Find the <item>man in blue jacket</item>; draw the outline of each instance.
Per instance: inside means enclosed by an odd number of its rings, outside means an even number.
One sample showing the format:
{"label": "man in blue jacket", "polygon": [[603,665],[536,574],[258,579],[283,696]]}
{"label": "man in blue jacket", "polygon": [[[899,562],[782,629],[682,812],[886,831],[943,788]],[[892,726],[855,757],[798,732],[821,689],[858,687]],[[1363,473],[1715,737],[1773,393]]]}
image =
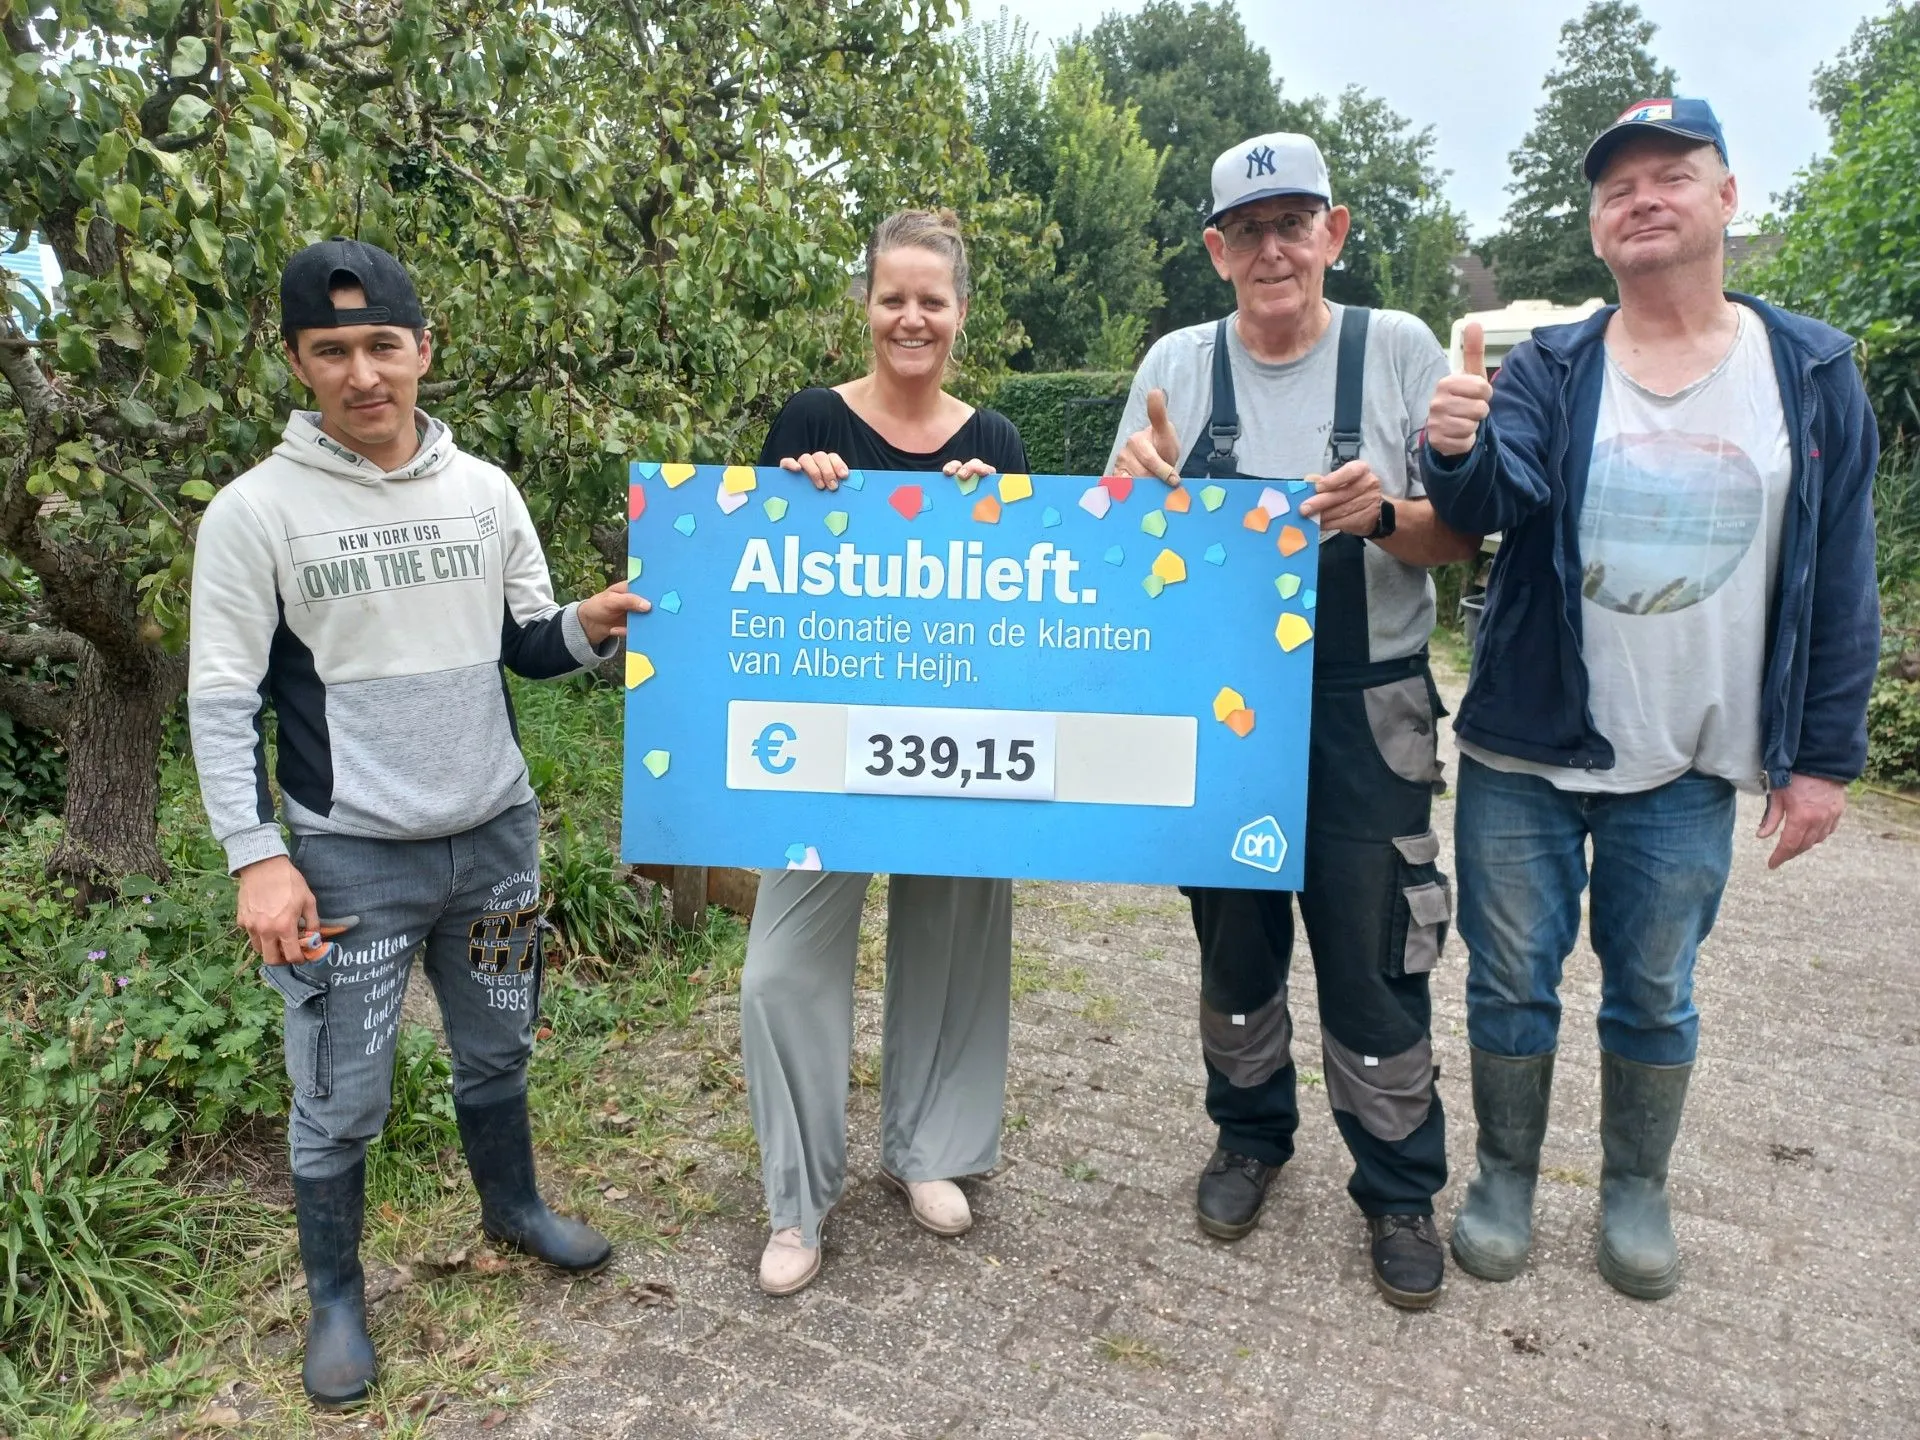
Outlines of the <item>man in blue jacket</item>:
{"label": "man in blue jacket", "polygon": [[1780,836],[1768,865],[1781,865],[1831,834],[1866,755],[1865,710],[1879,643],[1871,491],[1879,445],[1848,335],[1723,289],[1723,233],[1738,204],[1722,131],[1705,101],[1665,99],[1637,103],[1596,139],[1585,156],[1593,247],[1617,279],[1621,302],[1578,324],[1542,329],[1508,356],[1495,388],[1483,378],[1479,334],[1469,335],[1467,373],[1440,382],[1430,411],[1421,471],[1437,514],[1461,532],[1501,532],[1470,687],[1456,724],[1462,756],[1456,824],[1460,932],[1469,944],[1468,1013],[1479,1166],[1450,1238],[1461,1267],[1487,1279],[1511,1279],[1525,1264],[1557,1036],[1561,966],[1577,939],[1583,887],[1592,882],[1590,937],[1602,967],[1602,1275],[1625,1294],[1656,1300],[1673,1291],[1680,1273],[1665,1184],[1698,1040],[1691,977],[1698,948],[1711,929],[1730,867],[1736,791],[1767,792],[1760,837]]}

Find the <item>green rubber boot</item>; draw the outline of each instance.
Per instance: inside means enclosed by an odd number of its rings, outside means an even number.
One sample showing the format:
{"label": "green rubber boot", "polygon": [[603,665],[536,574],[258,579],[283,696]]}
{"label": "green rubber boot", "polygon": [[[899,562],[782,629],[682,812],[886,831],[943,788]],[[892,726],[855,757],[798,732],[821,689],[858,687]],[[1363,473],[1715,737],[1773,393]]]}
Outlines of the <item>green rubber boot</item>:
{"label": "green rubber boot", "polygon": [[1451,1229],[1451,1248],[1457,1263],[1470,1274],[1491,1281],[1509,1281],[1523,1270],[1529,1253],[1540,1152],[1546,1130],[1555,1053],[1511,1058],[1475,1048],[1471,1050],[1472,1093],[1478,1130],[1477,1171]]}
{"label": "green rubber boot", "polygon": [[1693,1064],[1662,1066],[1639,1064],[1603,1051],[1601,1056],[1603,1162],[1601,1184],[1602,1218],[1598,1268],[1605,1279],[1619,1291],[1636,1298],[1655,1300],[1669,1295],[1679,1283],[1680,1264],[1666,1188],[1671,1150],[1678,1132]]}

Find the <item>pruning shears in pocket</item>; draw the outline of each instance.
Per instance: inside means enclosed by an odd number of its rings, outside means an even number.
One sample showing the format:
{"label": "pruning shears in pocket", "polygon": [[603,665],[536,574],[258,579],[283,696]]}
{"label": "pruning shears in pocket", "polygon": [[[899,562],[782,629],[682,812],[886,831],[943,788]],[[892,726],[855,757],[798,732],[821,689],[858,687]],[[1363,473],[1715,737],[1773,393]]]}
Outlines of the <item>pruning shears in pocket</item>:
{"label": "pruning shears in pocket", "polygon": [[359,923],[360,916],[350,915],[334,920],[321,919],[316,922],[316,929],[300,937],[300,945],[303,961],[309,963],[324,959],[332,951],[334,938],[349,931]]}

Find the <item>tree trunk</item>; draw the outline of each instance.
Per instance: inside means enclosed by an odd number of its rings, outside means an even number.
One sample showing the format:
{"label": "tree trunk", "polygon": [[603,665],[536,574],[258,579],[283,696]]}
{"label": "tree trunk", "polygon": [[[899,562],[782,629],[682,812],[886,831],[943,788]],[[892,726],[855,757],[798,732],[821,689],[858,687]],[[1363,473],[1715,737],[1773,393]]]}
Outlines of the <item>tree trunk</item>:
{"label": "tree trunk", "polygon": [[79,906],[117,894],[117,882],[127,875],[143,875],[162,883],[170,877],[157,845],[158,764],[166,717],[185,686],[186,660],[146,646],[123,662],[113,664],[90,645],[80,655],[65,737],[69,773],[63,838],[48,862],[48,875],[77,888]]}

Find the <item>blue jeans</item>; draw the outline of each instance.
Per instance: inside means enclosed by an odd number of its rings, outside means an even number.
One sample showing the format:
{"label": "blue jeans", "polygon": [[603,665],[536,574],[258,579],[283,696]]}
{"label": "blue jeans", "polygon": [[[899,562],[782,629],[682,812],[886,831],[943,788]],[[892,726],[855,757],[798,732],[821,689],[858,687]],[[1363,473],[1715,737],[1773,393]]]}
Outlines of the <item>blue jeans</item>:
{"label": "blue jeans", "polygon": [[1601,964],[1602,993],[1597,1025],[1602,1050],[1641,1064],[1676,1065],[1694,1060],[1699,1021],[1691,993],[1697,950],[1713,926],[1731,863],[1735,792],[1727,781],[1691,773],[1650,791],[1625,795],[1566,793],[1538,776],[1500,772],[1462,756],[1456,819],[1458,929],[1469,949],[1467,988],[1469,1040],[1476,1048],[1506,1057],[1542,1055],[1556,1048],[1561,1008],[1558,993],[1565,959],[1578,940],[1582,892],[1588,885],[1587,841],[1592,840],[1590,939]]}

